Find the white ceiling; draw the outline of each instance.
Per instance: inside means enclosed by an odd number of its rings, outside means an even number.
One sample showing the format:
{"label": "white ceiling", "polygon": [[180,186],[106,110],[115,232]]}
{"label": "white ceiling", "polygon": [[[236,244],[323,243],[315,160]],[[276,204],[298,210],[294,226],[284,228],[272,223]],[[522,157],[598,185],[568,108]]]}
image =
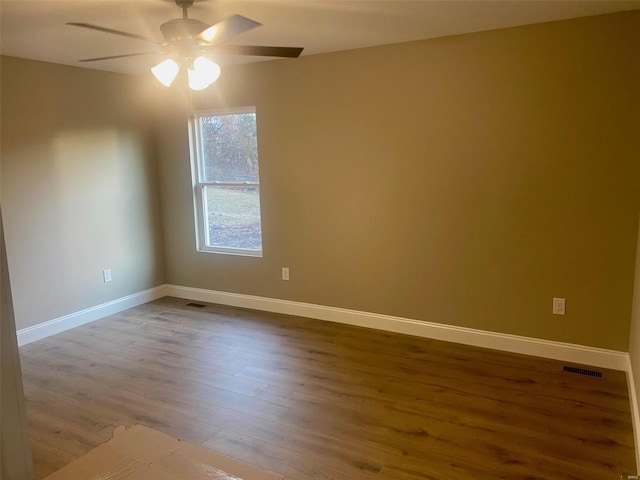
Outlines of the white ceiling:
{"label": "white ceiling", "polygon": [[[232,14],[240,14],[260,22],[263,26],[240,35],[232,43],[254,45],[298,46],[306,47],[302,55],[308,55],[430,38],[635,9],[640,9],[640,0],[412,0],[199,0],[189,11],[189,16],[212,24]],[[5,55],[116,72],[136,74],[145,72],[162,58],[154,55],[90,63],[78,63],[78,59],[154,50],[154,44],[65,25],[66,21],[84,22],[162,39],[158,27],[162,23],[182,15],[172,0],[0,0],[0,52]],[[221,65],[261,59],[253,57],[228,57],[220,59]]]}

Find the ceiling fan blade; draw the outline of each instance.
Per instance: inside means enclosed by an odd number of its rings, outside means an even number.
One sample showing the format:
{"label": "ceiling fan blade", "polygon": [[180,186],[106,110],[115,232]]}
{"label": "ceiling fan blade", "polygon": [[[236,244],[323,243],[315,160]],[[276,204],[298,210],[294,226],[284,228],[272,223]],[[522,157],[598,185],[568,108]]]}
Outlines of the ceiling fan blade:
{"label": "ceiling fan blade", "polygon": [[303,47],[286,47],[264,46],[227,45],[222,45],[214,47],[215,51],[224,54],[238,55],[257,56],[279,57],[288,58],[298,58],[304,49]]}
{"label": "ceiling fan blade", "polygon": [[163,43],[147,37],[105,27],[103,27],[87,23],[77,22],[67,22],[67,25],[75,26],[92,30],[100,31],[106,33],[132,38],[161,45],[164,44]]}
{"label": "ceiling fan blade", "polygon": [[115,59],[128,57],[148,55],[161,55],[165,52],[139,52],[141,53],[126,54],[110,56],[84,59],[77,60],[80,62],[93,62],[98,61]]}
{"label": "ceiling fan blade", "polygon": [[203,30],[196,38],[200,39],[212,44],[217,44],[222,43],[234,36],[262,25],[262,24],[240,15],[234,15]]}

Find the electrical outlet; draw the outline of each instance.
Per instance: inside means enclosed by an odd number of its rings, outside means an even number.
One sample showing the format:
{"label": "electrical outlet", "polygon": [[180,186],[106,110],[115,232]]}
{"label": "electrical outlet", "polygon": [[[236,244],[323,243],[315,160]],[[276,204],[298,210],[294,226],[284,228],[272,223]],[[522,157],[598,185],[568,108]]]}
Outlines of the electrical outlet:
{"label": "electrical outlet", "polygon": [[553,298],[553,306],[552,313],[555,315],[565,315],[565,298]]}
{"label": "electrical outlet", "polygon": [[287,267],[282,267],[282,280],[284,280],[288,281],[289,279],[289,268]]}
{"label": "electrical outlet", "polygon": [[111,269],[107,269],[103,270],[103,279],[105,283],[113,281],[112,280],[112,273]]}

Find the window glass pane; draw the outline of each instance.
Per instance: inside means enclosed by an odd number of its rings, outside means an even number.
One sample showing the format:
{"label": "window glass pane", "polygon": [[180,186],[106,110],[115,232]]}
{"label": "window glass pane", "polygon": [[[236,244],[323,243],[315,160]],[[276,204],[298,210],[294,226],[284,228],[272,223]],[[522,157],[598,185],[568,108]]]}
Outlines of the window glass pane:
{"label": "window glass pane", "polygon": [[261,250],[261,237],[259,191],[254,187],[230,187],[204,186],[204,192],[205,212],[207,229],[205,233],[207,240],[207,246],[257,250]]}
{"label": "window glass pane", "polygon": [[236,113],[217,115],[203,116],[199,118],[201,133],[203,172],[203,180],[207,182],[259,182],[258,169],[256,118],[255,113]]}

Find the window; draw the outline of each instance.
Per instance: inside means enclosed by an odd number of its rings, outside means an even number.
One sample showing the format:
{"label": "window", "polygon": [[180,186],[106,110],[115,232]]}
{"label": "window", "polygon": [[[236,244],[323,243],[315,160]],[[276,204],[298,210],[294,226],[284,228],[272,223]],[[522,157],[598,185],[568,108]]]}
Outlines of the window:
{"label": "window", "polygon": [[257,129],[255,107],[219,111],[196,112],[192,123],[192,154],[194,185],[194,203],[196,211],[197,235],[197,248],[201,251],[258,256],[262,256],[262,245],[260,203],[260,191],[257,144]]}

